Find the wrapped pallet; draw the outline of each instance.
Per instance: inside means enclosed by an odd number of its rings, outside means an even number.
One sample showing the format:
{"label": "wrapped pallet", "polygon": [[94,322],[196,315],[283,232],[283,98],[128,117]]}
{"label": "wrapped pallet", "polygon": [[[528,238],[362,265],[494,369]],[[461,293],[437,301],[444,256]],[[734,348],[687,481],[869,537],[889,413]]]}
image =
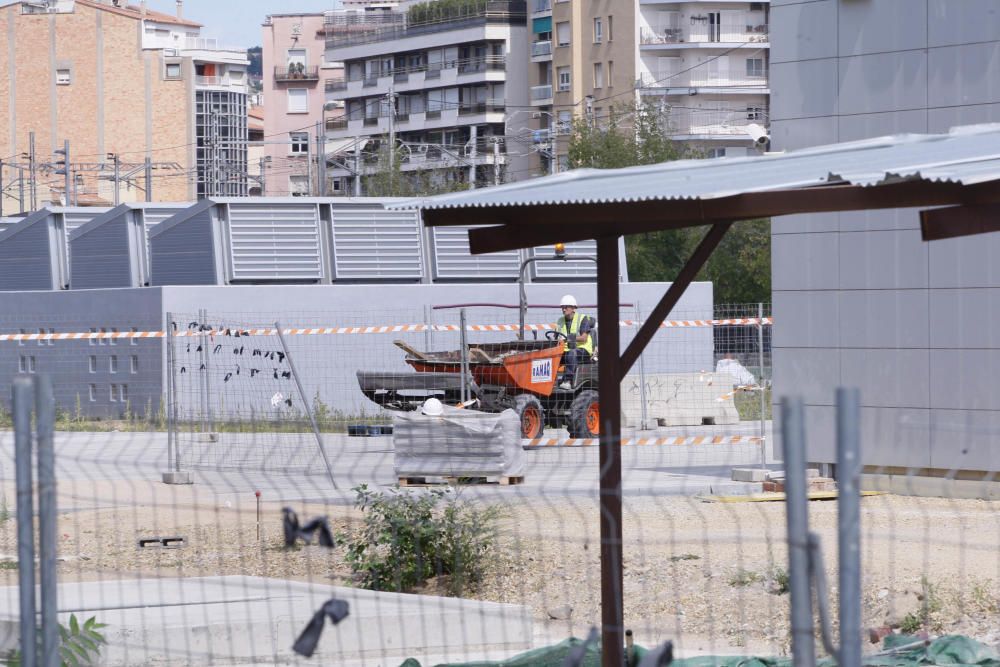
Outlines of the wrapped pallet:
{"label": "wrapped pallet", "polygon": [[523,475],[526,458],[522,448],[520,420],[515,412],[509,409],[499,413],[488,413],[436,405],[436,410],[395,413],[393,428],[395,474],[401,478],[424,477],[519,477]]}

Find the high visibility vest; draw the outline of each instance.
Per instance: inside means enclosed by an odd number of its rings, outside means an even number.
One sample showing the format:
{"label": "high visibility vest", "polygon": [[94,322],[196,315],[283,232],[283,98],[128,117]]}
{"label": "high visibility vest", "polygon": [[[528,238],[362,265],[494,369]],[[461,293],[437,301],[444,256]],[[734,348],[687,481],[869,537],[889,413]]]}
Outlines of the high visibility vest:
{"label": "high visibility vest", "polygon": [[[557,331],[565,335],[574,334],[579,334],[579,328],[585,316],[576,311],[567,331],[565,316],[561,316],[557,323]],[[586,351],[592,356],[594,344],[592,330],[588,335],[586,343],[578,343],[577,347]]]}

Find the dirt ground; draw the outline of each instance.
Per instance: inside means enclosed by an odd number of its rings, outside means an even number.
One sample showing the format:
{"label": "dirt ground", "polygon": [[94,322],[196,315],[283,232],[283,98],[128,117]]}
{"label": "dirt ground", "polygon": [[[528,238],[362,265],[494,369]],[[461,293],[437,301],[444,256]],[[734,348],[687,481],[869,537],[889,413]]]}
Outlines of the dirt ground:
{"label": "dirt ground", "polygon": [[[672,639],[690,651],[728,653],[741,651],[772,655],[788,652],[788,595],[783,588],[786,563],[784,504],[780,503],[721,504],[679,497],[625,499],[625,621],[642,645]],[[287,551],[281,545],[280,505],[263,504],[260,541],[253,495],[235,504],[193,487],[170,487],[142,482],[94,482],[61,486],[59,530],[60,581],[149,577],[187,577],[239,574],[353,585],[343,548],[329,550],[314,546]],[[898,626],[935,635],[961,632],[996,646],[1000,640],[1000,502],[930,499],[886,495],[862,499],[862,564],[865,627]],[[474,598],[529,605],[537,622],[551,637],[582,636],[600,620],[600,550],[597,501],[590,498],[552,500],[524,498],[504,505],[500,543],[487,577]],[[832,606],[836,610],[836,503],[814,501],[810,506],[811,528],[821,536]],[[15,520],[0,521],[0,585],[17,585]],[[335,532],[345,533],[359,528],[359,511],[340,507],[293,504],[302,518],[328,514]],[[178,549],[137,549],[139,537],[185,536],[187,545]],[[417,592],[434,595],[439,589],[433,581]]]}

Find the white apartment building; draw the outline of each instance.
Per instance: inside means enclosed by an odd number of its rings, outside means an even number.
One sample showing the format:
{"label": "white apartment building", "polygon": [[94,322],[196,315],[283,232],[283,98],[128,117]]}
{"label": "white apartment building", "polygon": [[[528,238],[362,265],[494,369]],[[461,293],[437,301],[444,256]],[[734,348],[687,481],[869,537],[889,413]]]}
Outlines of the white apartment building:
{"label": "white apartment building", "polygon": [[768,84],[769,49],[768,2],[726,2],[690,0],[686,2],[651,2],[640,0],[637,17],[639,39],[637,77],[642,98],[660,101],[668,110],[673,136],[710,156],[745,153],[754,143],[748,131],[749,124],[768,126],[769,89]]}
{"label": "white apartment building", "polygon": [[536,108],[533,119],[540,158],[533,166],[535,173],[551,172],[565,163],[571,120],[589,114],[599,124],[607,119],[616,104],[630,104],[642,100],[655,102],[666,114],[673,138],[708,156],[744,154],[755,144],[747,129],[752,124],[768,127],[768,2],[632,0],[610,3],[598,0],[530,0],[530,104]]}
{"label": "white apartment building", "polygon": [[380,24],[350,33],[340,32],[328,37],[326,59],[344,62],[344,79],[326,86],[328,99],[344,102],[344,116],[327,123],[329,141],[364,148],[331,168],[332,177],[348,180],[352,193],[357,173],[372,173],[386,156],[385,143],[395,141],[395,156],[403,172],[430,172],[439,180],[484,185],[527,176],[527,151],[506,141],[512,110],[528,108],[527,72],[528,54],[525,1],[519,0],[471,1],[456,9],[428,1],[394,13],[395,19],[382,18]]}

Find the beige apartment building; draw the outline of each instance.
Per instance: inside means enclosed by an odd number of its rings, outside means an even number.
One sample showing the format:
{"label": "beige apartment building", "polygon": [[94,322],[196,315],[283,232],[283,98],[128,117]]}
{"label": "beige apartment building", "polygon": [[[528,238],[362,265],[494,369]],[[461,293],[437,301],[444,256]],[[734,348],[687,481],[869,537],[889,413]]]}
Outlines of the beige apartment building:
{"label": "beige apartment building", "polygon": [[[220,47],[215,41],[201,38],[200,25],[183,18],[183,2],[177,1],[177,15],[164,14],[118,0],[37,0],[11,4],[0,9],[0,97],[3,101],[0,134],[0,186],[5,212],[30,209],[53,203],[97,205],[146,199],[148,191],[153,201],[183,201],[211,195],[243,195],[247,194],[246,50]],[[65,176],[55,173],[65,141],[69,141],[71,174],[68,194]]]}
{"label": "beige apartment building", "polygon": [[535,167],[541,174],[565,167],[568,136],[573,118],[584,117],[599,125],[608,120],[614,105],[650,101],[662,112],[673,138],[706,157],[746,154],[762,143],[754,125],[768,127],[768,2],[728,2],[717,0],[689,0],[682,2],[655,0],[530,0],[531,60],[530,75],[531,125],[539,159]]}

